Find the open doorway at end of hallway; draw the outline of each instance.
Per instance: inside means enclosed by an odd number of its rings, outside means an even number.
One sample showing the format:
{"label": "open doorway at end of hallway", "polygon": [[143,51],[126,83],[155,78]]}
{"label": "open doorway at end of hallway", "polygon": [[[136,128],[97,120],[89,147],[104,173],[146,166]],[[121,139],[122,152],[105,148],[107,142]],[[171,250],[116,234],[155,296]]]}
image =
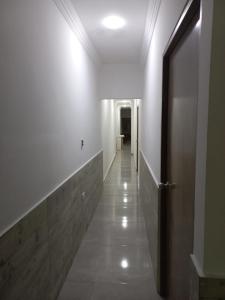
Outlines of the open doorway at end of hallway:
{"label": "open doorway at end of hallway", "polygon": [[121,149],[122,151],[124,147],[126,149],[131,148],[131,107],[122,107],[120,111],[120,125],[121,123],[120,130],[120,134],[122,138],[122,142],[121,145],[122,149]]}
{"label": "open doorway at end of hallway", "polygon": [[103,158],[103,169],[104,179],[105,179],[109,171],[117,153],[127,151],[125,152],[130,152],[134,159],[134,165],[137,172],[138,172],[139,160],[140,136],[140,132],[139,128],[141,113],[141,99],[106,99],[102,100],[101,107],[102,116],[101,117],[102,136]]}

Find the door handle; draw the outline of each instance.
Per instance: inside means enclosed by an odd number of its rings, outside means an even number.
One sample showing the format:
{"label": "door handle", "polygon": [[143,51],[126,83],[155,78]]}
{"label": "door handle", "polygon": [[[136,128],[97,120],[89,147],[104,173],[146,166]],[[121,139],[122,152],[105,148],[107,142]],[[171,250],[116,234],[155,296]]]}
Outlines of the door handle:
{"label": "door handle", "polygon": [[167,182],[165,183],[161,183],[159,184],[159,188],[160,190],[164,189],[171,190],[176,188],[176,184],[174,183]]}

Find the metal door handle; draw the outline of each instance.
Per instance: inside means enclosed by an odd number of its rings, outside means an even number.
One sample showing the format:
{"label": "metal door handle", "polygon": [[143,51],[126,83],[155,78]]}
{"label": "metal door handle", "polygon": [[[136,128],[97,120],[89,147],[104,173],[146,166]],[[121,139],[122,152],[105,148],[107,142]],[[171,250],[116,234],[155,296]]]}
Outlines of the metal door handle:
{"label": "metal door handle", "polygon": [[176,184],[174,183],[167,182],[165,183],[160,183],[159,185],[159,189],[175,189],[176,188]]}

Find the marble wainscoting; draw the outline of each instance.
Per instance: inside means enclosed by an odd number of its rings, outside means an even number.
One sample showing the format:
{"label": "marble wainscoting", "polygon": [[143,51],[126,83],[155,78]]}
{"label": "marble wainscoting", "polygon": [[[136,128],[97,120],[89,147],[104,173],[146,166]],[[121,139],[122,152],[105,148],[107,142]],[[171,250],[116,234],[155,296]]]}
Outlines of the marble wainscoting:
{"label": "marble wainscoting", "polygon": [[191,275],[192,273],[191,280],[191,287],[190,300],[224,300],[225,298],[225,278],[221,278],[211,277],[205,276],[199,269],[196,262],[194,255],[191,255],[191,271],[192,269]]}
{"label": "marble wainscoting", "polygon": [[56,299],[72,263],[79,246],[91,220],[99,199],[101,197],[103,181],[103,156],[101,151],[75,174],[71,177],[56,190],[2,236],[0,238],[0,299],[9,300],[22,300],[26,299],[33,300],[52,300]]}
{"label": "marble wainscoting", "polygon": [[155,279],[158,292],[161,293],[160,264],[160,190],[146,161],[144,155],[140,151],[140,196],[145,220],[150,252],[151,257],[153,266]]}

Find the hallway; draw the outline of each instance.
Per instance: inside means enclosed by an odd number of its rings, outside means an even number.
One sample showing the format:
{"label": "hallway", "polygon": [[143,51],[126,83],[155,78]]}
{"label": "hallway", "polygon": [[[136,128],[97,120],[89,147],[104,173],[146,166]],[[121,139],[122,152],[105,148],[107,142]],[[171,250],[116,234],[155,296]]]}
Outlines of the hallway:
{"label": "hallway", "polygon": [[[127,300],[160,300],[163,295],[168,300],[225,300],[225,165],[224,161],[225,145],[225,86],[224,82],[225,24],[225,0],[219,0],[38,0],[2,0],[0,4],[0,138],[0,300]],[[121,147],[127,141],[130,147]]]}
{"label": "hallway", "polygon": [[138,195],[138,181],[133,158],[130,154],[130,148],[126,147],[122,152],[118,152],[114,162],[104,183],[102,198],[100,200],[92,221],[79,249],[69,273],[59,296],[58,300],[99,300],[103,299],[138,300],[155,300],[160,298],[156,293],[145,228],[144,219]]}

